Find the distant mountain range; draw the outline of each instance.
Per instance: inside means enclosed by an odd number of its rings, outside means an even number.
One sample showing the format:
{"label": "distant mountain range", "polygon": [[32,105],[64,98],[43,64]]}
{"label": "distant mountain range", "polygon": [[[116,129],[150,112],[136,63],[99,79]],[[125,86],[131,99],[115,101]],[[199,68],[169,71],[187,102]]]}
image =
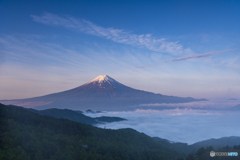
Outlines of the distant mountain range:
{"label": "distant mountain range", "polygon": [[201,147],[206,147],[211,146],[215,148],[216,149],[221,148],[225,146],[233,147],[235,145],[240,145],[240,137],[238,136],[233,136],[229,137],[224,137],[216,139],[214,138],[198,142],[191,145],[190,146],[191,148],[196,150],[200,148]]}
{"label": "distant mountain range", "polygon": [[[58,109],[54,108],[43,110],[39,110],[39,111],[34,109],[28,108],[23,108],[23,109],[36,113],[40,115],[43,115],[52,117],[60,119],[66,119],[84,124],[93,125],[101,124],[106,123],[117,122],[121,121],[125,121],[126,119],[118,117],[111,117],[105,116],[97,117],[93,118],[85,115],[80,111],[75,111],[67,109]],[[10,106],[15,107],[17,106],[10,105]],[[96,113],[93,111],[91,111],[91,113]],[[89,109],[87,112],[89,113]],[[21,106],[20,108],[22,108]]]}
{"label": "distant mountain range", "polygon": [[230,137],[225,137],[214,139],[216,138],[209,139],[194,143],[195,144],[188,145],[187,143],[175,142],[170,142],[169,140],[160,138],[158,137],[152,137],[154,140],[160,142],[166,146],[173,148],[178,151],[187,154],[196,152],[199,148],[203,147],[206,148],[210,146],[211,146],[216,150],[220,149],[218,148],[227,147],[225,146],[231,147],[235,146],[240,145],[240,137],[238,136],[232,136]]}
{"label": "distant mountain range", "polygon": [[0,101],[1,103],[6,104],[10,104],[39,109],[57,108],[64,109],[64,108],[78,110],[84,110],[88,109],[101,110],[111,111],[122,110],[132,110],[137,106],[141,104],[158,103],[183,103],[195,101],[204,101],[207,99],[195,99],[190,97],[184,98],[172,96],[168,96],[131,88],[122,84],[118,82],[112,78],[106,75],[101,75],[85,84],[73,89],[61,92],[38,97],[24,99],[10,100],[4,100]]}

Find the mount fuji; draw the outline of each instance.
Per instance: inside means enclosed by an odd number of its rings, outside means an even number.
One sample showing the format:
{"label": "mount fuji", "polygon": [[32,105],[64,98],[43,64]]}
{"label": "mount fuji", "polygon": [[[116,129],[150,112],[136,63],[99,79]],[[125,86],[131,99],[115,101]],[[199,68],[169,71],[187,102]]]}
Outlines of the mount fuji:
{"label": "mount fuji", "polygon": [[0,101],[2,103],[6,104],[10,104],[39,109],[57,108],[61,109],[68,108],[66,109],[83,110],[89,109],[98,110],[113,111],[128,110],[132,110],[141,104],[158,103],[183,103],[195,101],[203,101],[207,99],[195,99],[190,97],[184,98],[172,96],[168,96],[131,88],[122,84],[118,82],[112,78],[106,75],[100,75],[91,81],[78,87],[66,91],[60,92],[38,97],[24,99],[8,100],[4,100]]}

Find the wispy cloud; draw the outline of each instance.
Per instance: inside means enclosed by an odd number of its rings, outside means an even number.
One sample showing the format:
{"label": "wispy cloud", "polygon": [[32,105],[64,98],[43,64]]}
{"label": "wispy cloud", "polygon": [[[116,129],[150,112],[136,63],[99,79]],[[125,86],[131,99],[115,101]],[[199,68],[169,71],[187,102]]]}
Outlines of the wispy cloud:
{"label": "wispy cloud", "polygon": [[159,65],[165,63],[172,62],[176,62],[190,59],[194,59],[206,57],[219,54],[230,51],[234,51],[236,49],[228,49],[226,50],[218,51],[214,51],[202,54],[192,55],[178,58],[172,59],[158,63],[152,64],[150,65],[138,66],[135,68],[142,68],[154,66]]}
{"label": "wispy cloud", "polygon": [[173,62],[185,60],[190,59],[200,58],[207,57],[213,55],[215,55],[223,53],[229,51],[233,51],[233,49],[226,49],[228,50],[216,51],[210,52],[202,54],[188,56],[174,59],[172,59],[168,61],[163,61],[166,62],[171,62],[169,61]]}
{"label": "wispy cloud", "polygon": [[111,40],[115,42],[126,44],[134,46],[138,46],[144,48],[146,48],[152,51],[167,53],[176,55],[177,54],[181,54],[187,52],[191,52],[191,49],[188,48],[184,49],[182,45],[177,42],[170,42],[165,39],[167,38],[156,38],[154,37],[150,34],[140,34],[142,35],[133,34],[129,32],[120,29],[110,28],[105,28],[92,23],[92,22],[86,20],[80,19],[76,19],[72,17],[60,17],[60,16],[48,13],[45,13],[41,16],[31,15],[34,21],[48,25],[65,27],[66,28],[74,30],[101,37]]}
{"label": "wispy cloud", "polygon": [[[64,64],[79,67],[79,62],[76,60],[85,58],[85,60],[90,59],[85,56],[78,54],[78,52],[73,50],[67,49],[59,45],[50,43],[41,43],[34,38],[33,37],[29,38],[17,38],[13,36],[6,36],[4,37],[0,37],[0,43],[3,47],[4,48],[0,48],[0,53],[7,55],[8,61],[13,61],[26,64],[34,64],[34,66],[41,65],[44,65],[54,63],[61,63],[62,66]],[[71,55],[75,57],[73,58],[69,57],[69,55]],[[68,56],[65,54],[68,53]],[[47,62],[45,63],[43,64],[43,62]]]}

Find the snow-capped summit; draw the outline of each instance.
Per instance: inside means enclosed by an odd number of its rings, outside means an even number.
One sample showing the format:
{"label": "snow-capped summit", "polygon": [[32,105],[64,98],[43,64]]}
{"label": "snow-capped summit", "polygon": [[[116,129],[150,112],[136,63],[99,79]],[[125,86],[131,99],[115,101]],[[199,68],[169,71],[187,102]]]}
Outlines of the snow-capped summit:
{"label": "snow-capped summit", "polygon": [[97,77],[84,85],[85,86],[94,86],[98,88],[106,88],[104,89],[110,88],[114,88],[118,85],[122,85],[121,84],[112,78],[107,75],[101,75]]}
{"label": "snow-capped summit", "polygon": [[101,75],[97,77],[96,78],[89,82],[87,83],[97,82],[98,83],[102,83],[106,82],[110,83],[114,83],[117,81],[107,75]]}

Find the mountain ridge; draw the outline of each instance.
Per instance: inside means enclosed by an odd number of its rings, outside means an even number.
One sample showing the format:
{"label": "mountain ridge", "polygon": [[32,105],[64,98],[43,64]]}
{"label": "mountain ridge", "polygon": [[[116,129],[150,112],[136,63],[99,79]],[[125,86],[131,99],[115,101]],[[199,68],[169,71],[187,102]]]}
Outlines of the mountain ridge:
{"label": "mountain ridge", "polygon": [[76,111],[68,109],[63,109],[51,108],[43,110],[37,110],[30,108],[25,108],[20,106],[8,105],[6,106],[12,107],[16,107],[24,109],[37,114],[47,116],[56,118],[61,119],[66,119],[84,124],[95,126],[95,125],[109,123],[114,122],[125,121],[128,120],[120,117],[101,116],[92,118],[84,114],[83,115],[83,111]]}
{"label": "mountain ridge", "polygon": [[112,111],[121,110],[132,110],[141,104],[154,103],[183,103],[195,101],[203,101],[207,99],[196,99],[189,97],[185,98],[172,96],[168,96],[131,88],[122,84],[110,77],[106,75],[100,75],[94,79],[82,85],[72,89],[56,93],[54,93],[38,97],[15,100],[4,101],[0,101],[5,104],[10,104],[17,105],[39,109],[57,108],[64,109],[64,108],[71,109],[80,110],[91,109]]}

